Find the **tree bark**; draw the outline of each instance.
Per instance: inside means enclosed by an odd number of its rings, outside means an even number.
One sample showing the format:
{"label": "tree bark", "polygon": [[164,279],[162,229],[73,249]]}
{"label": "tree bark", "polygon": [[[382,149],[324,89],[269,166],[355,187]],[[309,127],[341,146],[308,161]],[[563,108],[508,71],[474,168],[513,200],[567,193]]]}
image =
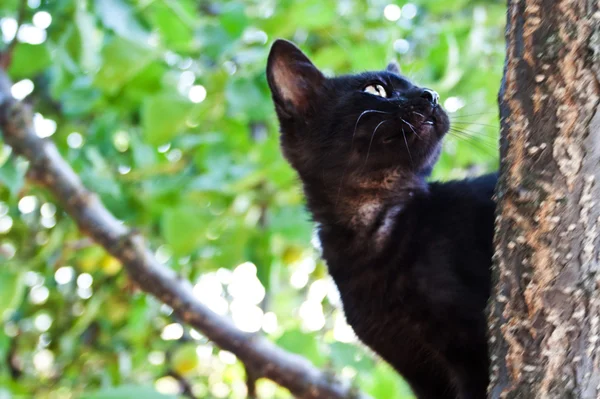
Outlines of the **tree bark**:
{"label": "tree bark", "polygon": [[600,398],[600,250],[600,115],[599,111],[600,85],[600,6],[596,0],[508,0],[507,55],[503,83],[499,97],[501,120],[501,175],[497,191],[496,249],[494,267],[495,289],[490,307],[490,342],[492,364],[490,398]]}

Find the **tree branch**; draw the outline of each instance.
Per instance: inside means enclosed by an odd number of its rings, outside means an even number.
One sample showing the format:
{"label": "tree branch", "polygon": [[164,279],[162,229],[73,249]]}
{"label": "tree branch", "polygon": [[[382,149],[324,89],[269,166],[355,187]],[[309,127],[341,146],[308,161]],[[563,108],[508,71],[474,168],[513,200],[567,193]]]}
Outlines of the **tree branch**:
{"label": "tree branch", "polygon": [[257,378],[267,378],[288,389],[296,398],[329,399],[368,399],[366,395],[356,394],[349,384],[337,380],[315,368],[310,362],[300,356],[286,352],[262,336],[246,333],[236,328],[230,320],[214,313],[194,297],[190,283],[178,277],[174,272],[157,261],[140,235],[133,232],[107,210],[96,195],[85,188],[77,175],[61,156],[53,142],[39,138],[34,131],[31,112],[28,106],[15,100],[10,93],[11,82],[5,73],[0,69],[0,126],[6,143],[10,145],[16,153],[28,159],[30,163],[28,177],[52,192],[57,200],[77,224],[82,232],[90,237],[123,263],[131,279],[137,283],[141,289],[173,308],[176,315],[203,334],[218,346],[235,354],[253,373]]}
{"label": "tree branch", "polygon": [[250,368],[246,367],[246,377],[247,395],[247,399],[258,399],[257,394],[256,385],[257,379],[253,372]]}
{"label": "tree branch", "polygon": [[4,69],[8,69],[11,63],[14,49],[16,47],[18,40],[18,32],[20,28],[24,21],[26,12],[27,0],[20,0],[19,7],[17,13],[17,30],[15,31],[15,35],[2,52],[0,52],[0,68]]}
{"label": "tree branch", "polygon": [[188,381],[182,375],[178,373],[174,370],[169,370],[166,375],[171,377],[175,379],[179,384],[181,388],[181,395],[182,395],[190,399],[197,399],[193,392],[192,387]]}

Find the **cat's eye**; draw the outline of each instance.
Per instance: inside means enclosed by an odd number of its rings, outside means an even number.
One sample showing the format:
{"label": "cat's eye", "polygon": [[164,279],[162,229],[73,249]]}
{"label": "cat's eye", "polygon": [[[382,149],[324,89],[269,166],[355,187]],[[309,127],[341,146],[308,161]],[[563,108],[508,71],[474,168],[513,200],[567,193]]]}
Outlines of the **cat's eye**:
{"label": "cat's eye", "polygon": [[363,89],[363,92],[382,97],[386,98],[388,97],[387,93],[385,89],[382,85],[378,84],[370,84]]}

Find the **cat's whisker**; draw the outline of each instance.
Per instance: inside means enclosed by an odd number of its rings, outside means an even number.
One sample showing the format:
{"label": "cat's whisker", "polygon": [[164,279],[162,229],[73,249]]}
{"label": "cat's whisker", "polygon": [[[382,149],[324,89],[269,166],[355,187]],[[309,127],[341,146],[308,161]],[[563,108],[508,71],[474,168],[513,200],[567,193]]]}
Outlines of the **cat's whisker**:
{"label": "cat's whisker", "polygon": [[466,143],[476,150],[481,151],[485,153],[490,154],[497,152],[499,147],[497,143],[494,143],[482,141],[473,136],[463,132],[450,129],[450,135],[456,139],[458,139]]}
{"label": "cat's whisker", "polygon": [[[465,143],[474,150],[486,157],[494,156],[496,154],[497,150],[493,150],[487,147],[478,145],[475,143],[471,141],[459,138],[458,138],[461,142]],[[449,142],[444,142],[447,143]]]}
{"label": "cat's whisker", "polygon": [[495,144],[498,140],[498,138],[483,134],[479,134],[479,133],[453,127],[450,127],[448,131],[458,133],[477,141],[490,143],[494,142]]}
{"label": "cat's whisker", "polygon": [[390,112],[386,112],[377,110],[364,110],[359,116],[356,121],[352,137],[352,143],[354,140],[355,136],[358,125],[360,121],[363,116],[370,113],[374,113],[387,114],[387,115],[391,114]]}
{"label": "cat's whisker", "polygon": [[476,116],[483,116],[496,115],[499,113],[495,112],[481,112],[483,113],[464,114],[457,114],[449,113],[449,117],[452,119],[467,117]]}
{"label": "cat's whisker", "polygon": [[367,162],[368,161],[371,148],[375,135],[376,132],[381,125],[389,121],[389,119],[381,122],[376,126],[371,136],[371,137],[368,148],[366,158],[363,167],[366,166]]}
{"label": "cat's whisker", "polygon": [[409,126],[410,127],[414,129],[414,126],[407,121],[402,118],[400,118],[402,121],[403,122]]}
{"label": "cat's whisker", "polygon": [[[372,113],[386,114],[387,116],[390,112],[375,110],[369,109],[371,110],[366,110],[361,113],[356,120],[355,125],[352,136],[351,145],[351,150],[354,144],[355,135],[360,121],[363,116]],[[339,201],[343,185],[343,182],[345,178],[349,164],[351,163],[349,159],[345,167],[341,178],[340,183],[336,197],[335,208],[336,208]]]}
{"label": "cat's whisker", "polygon": [[407,121],[402,118],[399,119],[403,120],[401,121],[408,125],[416,136],[416,138],[417,136],[420,140],[421,138],[417,133],[413,125],[411,124]]}
{"label": "cat's whisker", "polygon": [[479,144],[480,144],[489,148],[497,148],[499,142],[495,141],[487,140],[482,140],[464,133],[457,131],[450,131],[450,135],[458,137],[465,140]]}
{"label": "cat's whisker", "polygon": [[426,117],[422,114],[418,112],[414,111],[412,111],[414,115],[415,114],[421,116],[423,118],[424,118]]}
{"label": "cat's whisker", "polygon": [[412,156],[411,154],[408,143],[405,132],[403,128],[401,128],[405,144],[409,157],[411,164],[412,166],[413,164]]}
{"label": "cat's whisker", "polygon": [[461,131],[472,134],[474,136],[479,136],[490,137],[488,132],[490,131],[487,129],[481,129],[476,126],[472,126],[474,127],[472,128],[476,130],[467,129],[468,126],[457,125],[455,124],[451,124],[449,129],[453,129]]}
{"label": "cat's whisker", "polygon": [[465,121],[456,121],[454,120],[451,122],[454,126],[455,124],[462,125],[470,125],[481,126],[496,129],[494,130],[499,130],[499,126],[494,126],[494,125],[478,123]]}
{"label": "cat's whisker", "polygon": [[466,128],[459,128],[451,126],[448,130],[452,132],[457,132],[478,141],[490,143],[494,142],[495,144],[498,140],[498,138],[486,134],[465,129]]}
{"label": "cat's whisker", "polygon": [[450,129],[449,132],[459,134],[472,140],[475,141],[482,143],[490,144],[494,144],[498,142],[499,141],[495,138],[490,137],[486,136],[481,136],[460,130],[452,129]]}
{"label": "cat's whisker", "polygon": [[[387,115],[392,113],[383,111],[376,110],[365,110],[357,118],[352,136],[351,145],[351,150],[354,145],[354,141],[356,132],[360,121],[363,116],[372,113],[386,114]],[[335,206],[336,210],[340,198],[344,180],[345,179],[350,162],[349,159],[343,171],[338,190],[336,197]],[[374,129],[376,130],[379,125]],[[384,121],[379,124],[381,124],[386,121]],[[370,150],[370,145],[369,148]],[[368,158],[368,153],[367,156]]]}
{"label": "cat's whisker", "polygon": [[340,183],[336,197],[335,206],[334,204],[334,209],[338,209],[337,208],[339,202],[344,180],[350,163],[350,159],[349,159],[342,173],[342,177],[341,178]]}

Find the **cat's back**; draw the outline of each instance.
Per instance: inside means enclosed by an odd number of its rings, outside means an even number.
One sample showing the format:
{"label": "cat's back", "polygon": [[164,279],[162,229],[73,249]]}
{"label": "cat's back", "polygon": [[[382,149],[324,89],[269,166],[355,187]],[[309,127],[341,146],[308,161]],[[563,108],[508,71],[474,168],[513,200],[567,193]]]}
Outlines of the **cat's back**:
{"label": "cat's back", "polygon": [[[410,234],[412,239],[410,247],[421,255],[415,260],[417,278],[426,279],[434,279],[434,275],[444,276],[458,293],[455,303],[460,307],[470,307],[469,301],[479,308],[483,307],[489,295],[495,212],[494,192],[498,174],[490,174],[475,178],[445,182],[437,182],[429,184],[429,194],[421,201],[415,201],[414,207],[411,211],[413,218],[413,229],[409,231],[400,228],[395,231],[396,239]],[[392,242],[391,251],[395,248]],[[466,300],[460,301],[461,296]]]}
{"label": "cat's back", "polygon": [[444,182],[435,182],[430,184],[427,199],[423,203],[417,204],[419,217],[423,226],[434,225],[433,232],[438,239],[450,239],[456,243],[463,241],[467,244],[471,243],[470,249],[491,251],[493,235],[495,204],[493,197],[498,174],[489,174],[474,178]]}

